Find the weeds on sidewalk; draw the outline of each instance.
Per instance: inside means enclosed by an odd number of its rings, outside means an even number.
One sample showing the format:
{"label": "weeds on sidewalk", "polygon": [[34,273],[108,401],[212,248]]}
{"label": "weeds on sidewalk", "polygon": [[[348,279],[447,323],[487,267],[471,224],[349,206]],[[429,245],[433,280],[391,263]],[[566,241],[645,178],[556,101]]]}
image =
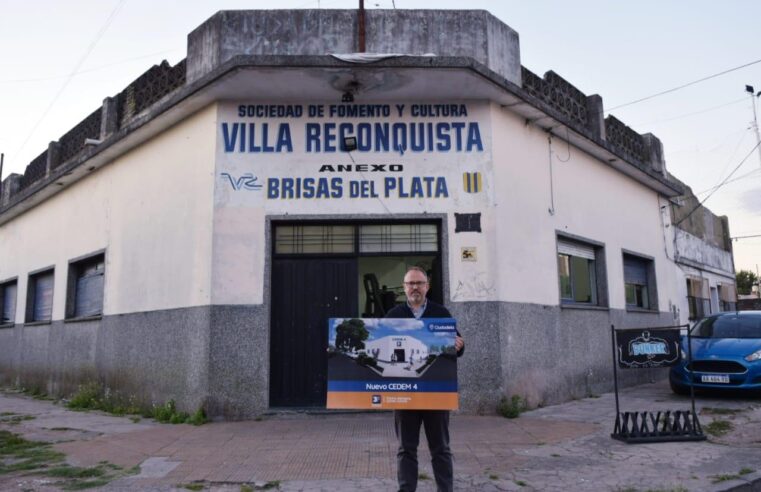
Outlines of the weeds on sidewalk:
{"label": "weeds on sidewalk", "polygon": [[528,407],[526,401],[519,395],[512,395],[510,399],[503,397],[497,407],[497,412],[504,417],[510,419],[517,418],[522,412],[526,411]]}
{"label": "weeds on sidewalk", "polygon": [[64,490],[80,490],[104,485],[117,478],[136,472],[137,468],[125,472],[121,467],[104,461],[93,467],[75,467],[68,465],[64,462],[65,457],[63,453],[53,450],[50,443],[27,440],[16,434],[6,431],[0,431],[0,475],[22,472],[26,474],[39,475],[61,479],[53,485],[60,487]]}
{"label": "weeds on sidewalk", "polygon": [[196,425],[201,425],[209,421],[201,407],[192,415],[177,410],[175,402],[171,399],[162,405],[154,405],[149,408],[142,408],[133,396],[125,396],[105,389],[94,381],[80,386],[79,390],[72,397],[67,404],[68,408],[76,410],[98,410],[120,416],[130,414],[133,422],[139,421],[138,415],[147,418],[153,418],[160,422],[176,424],[185,423]]}
{"label": "weeds on sidewalk", "polygon": [[703,407],[700,412],[701,414],[726,415],[734,415],[743,412],[745,410],[741,409],[722,408],[714,407]]}
{"label": "weeds on sidewalk", "polygon": [[712,483],[716,484],[721,482],[734,480],[742,478],[743,475],[746,475],[754,472],[754,470],[749,468],[743,468],[736,474],[721,474],[712,476]]}
{"label": "weeds on sidewalk", "polygon": [[2,412],[0,415],[0,423],[3,423],[11,425],[18,425],[22,421],[35,419],[36,417],[32,415],[27,415],[17,414],[13,412]]}
{"label": "weeds on sidewalk", "polygon": [[721,436],[727,433],[733,429],[733,425],[730,421],[717,419],[704,426],[705,432],[717,437]]}

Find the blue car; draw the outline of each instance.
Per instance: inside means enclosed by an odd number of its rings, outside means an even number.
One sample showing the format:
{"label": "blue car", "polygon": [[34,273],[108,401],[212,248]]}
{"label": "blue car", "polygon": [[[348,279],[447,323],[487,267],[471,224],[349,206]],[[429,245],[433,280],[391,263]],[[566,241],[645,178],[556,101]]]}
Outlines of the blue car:
{"label": "blue car", "polygon": [[682,356],[680,362],[670,369],[670,384],[673,391],[678,394],[689,394],[691,377],[696,390],[732,389],[752,392],[756,395],[761,395],[761,311],[722,312],[699,321],[691,330],[693,367],[688,367],[687,335],[682,335],[681,340]]}

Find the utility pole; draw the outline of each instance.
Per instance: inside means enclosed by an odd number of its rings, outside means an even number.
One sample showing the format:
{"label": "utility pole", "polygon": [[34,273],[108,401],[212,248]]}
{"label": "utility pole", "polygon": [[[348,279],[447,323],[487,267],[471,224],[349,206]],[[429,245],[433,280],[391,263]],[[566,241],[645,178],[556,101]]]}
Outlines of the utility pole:
{"label": "utility pole", "polygon": [[746,85],[746,92],[748,92],[750,96],[752,105],[754,119],[753,122],[753,128],[755,132],[760,165],[761,163],[761,136],[759,133],[759,128],[757,119],[756,104],[756,98],[761,95],[761,91],[754,94],[754,87],[750,85]]}

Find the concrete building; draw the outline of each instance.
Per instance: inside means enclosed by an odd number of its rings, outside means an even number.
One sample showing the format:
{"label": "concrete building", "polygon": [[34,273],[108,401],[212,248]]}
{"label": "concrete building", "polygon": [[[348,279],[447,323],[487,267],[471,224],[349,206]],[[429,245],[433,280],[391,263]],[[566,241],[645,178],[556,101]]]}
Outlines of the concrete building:
{"label": "concrete building", "polygon": [[414,337],[399,335],[392,335],[365,342],[365,349],[366,353],[381,361],[408,362],[413,358],[418,361],[425,358],[429,355],[429,349],[425,343]]}
{"label": "concrete building", "polygon": [[[113,392],[149,403],[175,399],[182,410],[204,407],[210,415],[244,419],[272,408],[323,406],[325,397],[327,318],[360,316],[367,299],[363,279],[369,273],[396,293],[407,265],[420,265],[432,274],[430,297],[449,306],[467,343],[466,354],[459,362],[460,403],[465,412],[490,412],[503,394],[521,394],[532,403],[552,403],[612,388],[610,328],[670,325],[685,299],[684,279],[678,277],[665,225],[671,223],[669,201],[683,194],[682,186],[666,174],[661,143],[652,134],[640,135],[612,116],[604,118],[601,96],[587,96],[552,71],[540,77],[521,66],[518,34],[485,11],[371,11],[337,10],[219,12],[188,35],[187,58],[175,66],[156,65],[42,152],[23,173],[5,178],[0,199],[0,285],[4,322],[0,332],[0,376],[4,382],[36,387],[53,394],[71,393],[83,381],[97,380]],[[640,372],[628,374],[628,382],[651,376]]]}
{"label": "concrete building", "polygon": [[[700,201],[686,184],[681,183],[684,193],[671,202],[671,235],[673,242],[673,257],[678,268],[677,273],[681,280],[677,283],[682,293],[682,301],[678,304],[680,324],[693,323],[707,315],[719,312],[736,310],[737,304],[737,294],[735,273],[728,217],[715,215],[708,209],[700,205]],[[671,180],[679,182],[674,176],[670,176]]]}

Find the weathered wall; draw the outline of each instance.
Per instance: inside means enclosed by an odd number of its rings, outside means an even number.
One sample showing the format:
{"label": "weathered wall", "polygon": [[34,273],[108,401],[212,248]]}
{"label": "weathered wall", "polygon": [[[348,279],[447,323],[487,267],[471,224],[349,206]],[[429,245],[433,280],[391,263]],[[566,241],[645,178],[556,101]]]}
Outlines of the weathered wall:
{"label": "weathered wall", "polygon": [[734,266],[731,252],[715,246],[709,242],[693,235],[679,228],[674,228],[677,253],[677,261],[694,263],[694,266],[707,267],[729,275],[730,277],[734,275]]}
{"label": "weathered wall", "polygon": [[216,107],[213,105],[116,160],[111,164],[0,227],[0,279],[18,276],[17,324],[24,322],[28,273],[49,266],[55,266],[55,281],[52,320],[64,319],[68,261],[101,249],[106,249],[104,315],[209,304],[213,178],[214,131]]}
{"label": "weathered wall", "polygon": [[[18,277],[18,295],[15,327],[0,329],[0,374],[7,383],[39,388],[52,394],[70,394],[80,383],[95,380],[145,403],[162,403],[171,398],[189,412],[202,405],[208,392],[207,381],[209,350],[211,257],[214,132],[216,109],[213,105],[149,141],[0,228],[0,278]],[[84,321],[64,321],[68,261],[103,248],[106,252],[103,318]],[[28,272],[49,266],[55,266],[54,304],[51,324],[24,325]]]}
{"label": "weathered wall", "polygon": [[492,116],[494,184],[497,200],[491,213],[499,215],[494,221],[499,254],[495,261],[481,267],[492,274],[491,282],[497,290],[496,298],[503,301],[547,305],[559,305],[556,232],[567,233],[604,244],[609,304],[610,308],[625,310],[625,295],[623,277],[623,249],[654,258],[657,282],[659,311],[668,311],[676,298],[673,261],[667,256],[658,195],[603,163],[553,137],[550,150],[547,134],[505,110],[494,105]]}
{"label": "weathered wall", "polygon": [[208,391],[208,372],[210,311],[208,307],[190,308],[106,316],[101,319],[75,322],[55,321],[48,325],[25,326],[19,323],[13,328],[0,330],[0,382],[40,390],[51,395],[72,395],[82,383],[99,382],[120,397],[145,405],[162,404],[173,398],[181,410],[192,412],[205,404]]}
{"label": "weathered wall", "polygon": [[[333,53],[358,53],[357,10],[320,10],[255,10],[219,12],[188,35],[188,81],[192,82],[237,55],[323,55]],[[516,32],[486,11],[480,10],[389,10],[374,9],[366,11],[366,52],[371,53],[387,53],[417,55],[432,54],[442,56],[468,56],[488,67],[516,85],[521,83],[519,39]]]}

